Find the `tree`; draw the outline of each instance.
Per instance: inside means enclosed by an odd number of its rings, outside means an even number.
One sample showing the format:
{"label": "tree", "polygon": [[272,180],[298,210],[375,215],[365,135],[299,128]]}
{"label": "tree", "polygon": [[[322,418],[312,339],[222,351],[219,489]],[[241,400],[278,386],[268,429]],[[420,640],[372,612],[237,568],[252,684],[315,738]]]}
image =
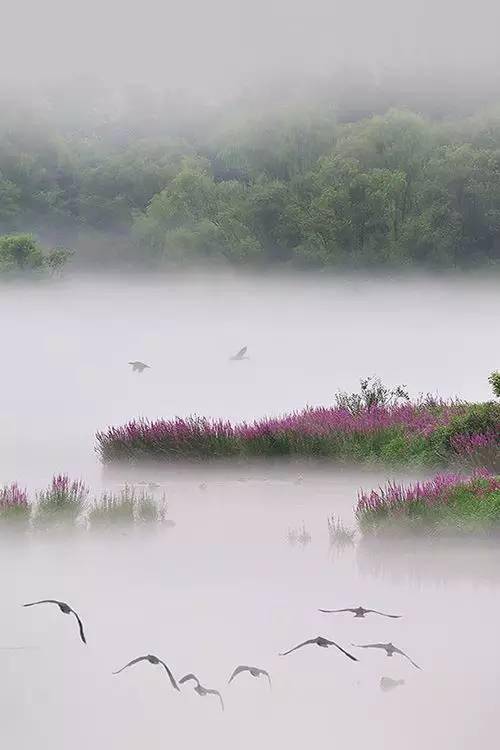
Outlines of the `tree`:
{"label": "tree", "polygon": [[4,270],[16,270],[20,271],[41,269],[44,264],[44,255],[41,248],[32,235],[28,234],[18,234],[0,237],[0,267]]}
{"label": "tree", "polygon": [[0,225],[9,225],[12,220],[20,212],[20,202],[21,192],[15,184],[4,177],[0,171]]}
{"label": "tree", "polygon": [[63,267],[72,255],[72,251],[60,248],[51,250],[45,254],[43,249],[33,236],[29,234],[17,234],[0,236],[0,272],[16,272],[20,273],[38,271],[48,269],[53,273],[60,273]]}
{"label": "tree", "polygon": [[500,398],[500,372],[495,371],[490,374],[489,379],[489,383],[491,384],[494,394],[498,398]]}
{"label": "tree", "polygon": [[62,248],[56,248],[49,251],[45,258],[45,264],[50,270],[53,275],[60,275],[64,267],[74,254],[73,250]]}

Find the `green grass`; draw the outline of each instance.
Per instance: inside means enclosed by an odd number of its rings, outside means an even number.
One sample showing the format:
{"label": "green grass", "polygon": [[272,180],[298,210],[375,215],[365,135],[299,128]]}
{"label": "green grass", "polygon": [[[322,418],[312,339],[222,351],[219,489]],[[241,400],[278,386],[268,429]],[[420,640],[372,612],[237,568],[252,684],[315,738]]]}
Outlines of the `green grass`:
{"label": "green grass", "polygon": [[37,495],[37,503],[33,518],[34,527],[41,528],[64,524],[74,524],[82,514],[88,501],[89,491],[82,481],[78,480],[71,481],[67,475],[53,476],[52,482],[46,490],[40,491]]}
{"label": "green grass", "polygon": [[500,477],[489,474],[484,470],[469,477],[453,475],[438,475],[429,481],[407,486],[389,484],[377,491],[360,493],[356,510],[357,521],[364,536],[396,535],[411,533],[421,534],[500,533]]}
{"label": "green grass", "polygon": [[106,527],[117,524],[130,524],[134,522],[134,499],[133,492],[127,487],[117,495],[110,493],[104,493],[100,498],[93,501],[87,516],[91,528]]}
{"label": "green grass", "polygon": [[492,470],[500,470],[500,404],[493,402],[481,404],[427,401],[399,405],[365,406],[356,411],[341,407],[309,408],[276,418],[267,418],[251,423],[234,424],[200,417],[178,418],[171,420],[133,420],[125,425],[110,428],[97,434],[97,452],[104,464],[186,460],[203,461],[222,459],[246,459],[303,457],[344,462],[380,463],[394,466],[425,467],[443,467],[456,465],[487,466]]}

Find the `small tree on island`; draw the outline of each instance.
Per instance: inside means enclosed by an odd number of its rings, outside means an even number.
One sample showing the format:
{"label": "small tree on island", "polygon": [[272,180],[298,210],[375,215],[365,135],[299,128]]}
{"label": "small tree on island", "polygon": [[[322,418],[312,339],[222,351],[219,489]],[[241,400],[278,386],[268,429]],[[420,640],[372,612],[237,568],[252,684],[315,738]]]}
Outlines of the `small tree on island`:
{"label": "small tree on island", "polygon": [[494,394],[497,398],[500,398],[500,371],[495,371],[490,374],[488,379],[490,384],[492,387]]}

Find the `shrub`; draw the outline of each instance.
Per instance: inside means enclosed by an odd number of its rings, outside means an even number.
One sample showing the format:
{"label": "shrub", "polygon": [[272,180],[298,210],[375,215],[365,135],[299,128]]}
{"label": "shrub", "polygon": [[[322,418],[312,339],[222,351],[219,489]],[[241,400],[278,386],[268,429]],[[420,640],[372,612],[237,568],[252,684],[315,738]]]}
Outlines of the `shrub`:
{"label": "shrub", "polygon": [[47,489],[38,493],[37,498],[37,508],[34,520],[37,527],[65,522],[75,522],[84,509],[89,493],[88,489],[81,480],[71,481],[68,476],[62,474],[53,477],[51,483]]}
{"label": "shrub", "polygon": [[410,398],[405,385],[397,386],[393,388],[389,388],[384,385],[380,379],[373,376],[371,376],[360,380],[360,393],[349,393],[339,391],[335,395],[335,403],[338,408],[343,409],[354,415],[358,414],[364,410],[376,407],[389,407],[394,406],[401,402],[409,402]]}
{"label": "shrub", "polygon": [[488,380],[492,387],[494,395],[498,398],[500,398],[500,372],[494,370],[490,375]]}
{"label": "shrub", "polygon": [[42,249],[31,234],[18,234],[10,235],[0,236],[0,270],[7,271],[21,271],[42,269],[44,262],[44,255]]}
{"label": "shrub", "polygon": [[60,273],[72,255],[73,251],[61,248],[56,248],[45,252],[32,234],[13,234],[0,236],[0,272],[11,273],[22,273],[48,270],[54,275]]}
{"label": "shrub", "polygon": [[0,488],[0,520],[28,525],[30,517],[30,507],[26,490],[19,488],[16,482],[10,485],[6,485]]}

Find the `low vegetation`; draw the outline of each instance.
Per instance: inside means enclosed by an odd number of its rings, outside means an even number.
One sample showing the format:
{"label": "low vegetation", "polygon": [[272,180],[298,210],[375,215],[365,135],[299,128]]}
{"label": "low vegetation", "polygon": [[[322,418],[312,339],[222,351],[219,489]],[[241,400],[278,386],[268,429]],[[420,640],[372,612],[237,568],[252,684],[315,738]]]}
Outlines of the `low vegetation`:
{"label": "low vegetation", "polygon": [[19,487],[16,482],[8,486],[3,486],[0,490],[0,522],[16,523],[22,525],[28,525],[30,517],[30,507],[26,490]]}
{"label": "low vegetation", "polygon": [[49,487],[36,493],[32,502],[27,491],[21,488],[15,483],[0,488],[0,526],[9,527],[15,525],[40,531],[60,527],[79,526],[93,529],[118,525],[162,523],[168,525],[173,525],[173,521],[167,520],[167,504],[164,494],[159,501],[150,493],[143,489],[138,492],[134,487],[126,486],[117,494],[106,492],[99,497],[91,498],[90,491],[81,480],[72,480],[65,474],[53,476]]}
{"label": "low vegetation", "polygon": [[483,469],[469,476],[450,474],[439,474],[430,480],[405,486],[394,483],[390,483],[376,491],[359,493],[356,515],[361,530],[365,536],[385,536],[389,534],[401,535],[407,533],[487,533],[500,531],[500,476],[496,476]]}
{"label": "low vegetation", "polygon": [[369,378],[361,381],[361,392],[353,394],[338,393],[334,407],[310,408],[281,417],[234,425],[230,422],[196,417],[168,420],[133,420],[126,424],[97,433],[97,451],[103,463],[190,459],[195,460],[240,457],[253,458],[302,456],[348,461],[380,462],[418,466],[449,466],[455,464],[487,467],[494,470],[500,466],[500,403],[494,401],[477,404],[438,400],[428,396],[411,403],[403,386],[390,390],[377,379]]}
{"label": "low vegetation", "polygon": [[354,546],[356,533],[354,529],[347,527],[341,519],[332,514],[327,520],[329,541],[330,548],[344,549],[344,548]]}

